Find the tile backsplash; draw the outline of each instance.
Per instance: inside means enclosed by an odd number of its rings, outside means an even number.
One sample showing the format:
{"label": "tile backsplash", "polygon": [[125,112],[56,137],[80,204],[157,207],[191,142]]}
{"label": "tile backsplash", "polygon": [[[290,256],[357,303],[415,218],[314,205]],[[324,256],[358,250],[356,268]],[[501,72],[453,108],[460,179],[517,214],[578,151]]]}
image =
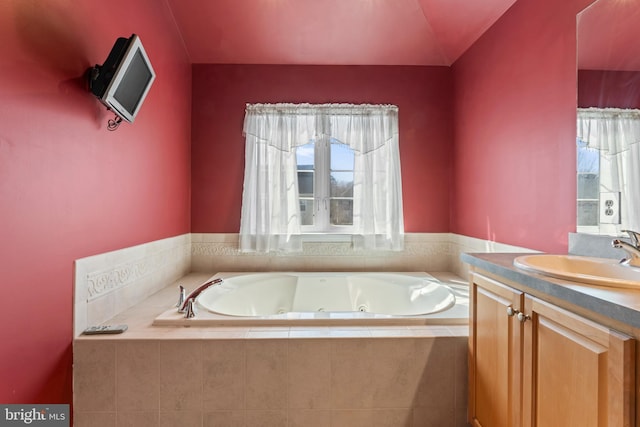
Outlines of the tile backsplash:
{"label": "tile backsplash", "polygon": [[[612,247],[611,241],[618,236],[595,235],[583,233],[569,233],[569,243],[568,252],[571,254],[585,256],[608,258],[621,259],[626,257],[625,251]],[[628,240],[628,236],[624,235],[620,237],[624,240]]]}
{"label": "tile backsplash", "polygon": [[303,251],[294,253],[243,253],[238,250],[238,234],[197,234],[193,233],[192,238],[192,272],[208,271],[215,272],[222,271],[365,271],[369,270],[380,271],[448,271],[451,257],[450,246],[450,233],[414,233],[405,235],[405,248],[401,252],[354,250],[349,241],[311,241],[303,243]]}
{"label": "tile backsplash", "polygon": [[101,324],[126,309],[138,303],[167,285],[190,272],[191,256],[191,238],[190,233],[178,236],[75,260],[74,307],[74,336],[78,336],[87,326]]}

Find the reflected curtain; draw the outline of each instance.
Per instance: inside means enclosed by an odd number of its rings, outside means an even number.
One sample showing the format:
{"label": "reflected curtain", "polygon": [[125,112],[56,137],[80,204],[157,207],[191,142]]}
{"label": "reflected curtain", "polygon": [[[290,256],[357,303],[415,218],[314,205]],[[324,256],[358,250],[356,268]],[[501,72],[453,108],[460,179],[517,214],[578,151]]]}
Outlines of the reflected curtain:
{"label": "reflected curtain", "polygon": [[640,110],[635,110],[611,108],[579,108],[577,132],[578,138],[585,142],[588,147],[600,150],[601,167],[600,172],[600,186],[604,191],[621,192],[621,227],[640,231]]}
{"label": "reflected curtain", "polygon": [[325,137],[347,145],[354,150],[354,247],[362,249],[402,250],[404,241],[401,176],[398,142],[398,108],[392,105],[312,104],[247,104],[243,129],[245,140],[245,168],[239,246],[241,251],[298,251],[302,248],[295,148]]}

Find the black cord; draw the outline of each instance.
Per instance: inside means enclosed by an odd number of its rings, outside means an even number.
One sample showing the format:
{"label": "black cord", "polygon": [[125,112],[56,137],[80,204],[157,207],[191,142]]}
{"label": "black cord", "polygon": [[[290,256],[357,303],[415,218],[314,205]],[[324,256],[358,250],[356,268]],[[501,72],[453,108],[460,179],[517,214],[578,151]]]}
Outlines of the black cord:
{"label": "black cord", "polygon": [[108,121],[107,128],[109,131],[113,131],[117,130],[122,121],[122,118],[116,115],[114,119],[109,119]]}

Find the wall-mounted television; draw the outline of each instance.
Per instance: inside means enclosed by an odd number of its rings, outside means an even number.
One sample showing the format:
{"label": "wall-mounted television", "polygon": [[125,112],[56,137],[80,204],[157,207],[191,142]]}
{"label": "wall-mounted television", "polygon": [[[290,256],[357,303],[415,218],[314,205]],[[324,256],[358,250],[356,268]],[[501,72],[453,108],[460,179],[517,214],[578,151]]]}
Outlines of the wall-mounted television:
{"label": "wall-mounted television", "polygon": [[139,37],[135,34],[128,38],[121,37],[117,39],[104,63],[93,67],[88,71],[89,90],[109,109],[117,115],[115,128],[123,119],[130,123],[134,121],[147,94],[155,78],[155,72]]}

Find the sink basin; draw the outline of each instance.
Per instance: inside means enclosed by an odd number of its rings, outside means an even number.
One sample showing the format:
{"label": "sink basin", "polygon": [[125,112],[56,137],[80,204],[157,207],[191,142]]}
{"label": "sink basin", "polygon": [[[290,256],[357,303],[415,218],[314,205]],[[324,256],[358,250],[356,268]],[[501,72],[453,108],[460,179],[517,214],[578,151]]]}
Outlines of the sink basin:
{"label": "sink basin", "polygon": [[538,254],[518,257],[514,259],[514,266],[524,270],[553,277],[572,281],[612,287],[635,288],[640,289],[640,269],[619,264],[618,260],[612,259],[567,255]]}

